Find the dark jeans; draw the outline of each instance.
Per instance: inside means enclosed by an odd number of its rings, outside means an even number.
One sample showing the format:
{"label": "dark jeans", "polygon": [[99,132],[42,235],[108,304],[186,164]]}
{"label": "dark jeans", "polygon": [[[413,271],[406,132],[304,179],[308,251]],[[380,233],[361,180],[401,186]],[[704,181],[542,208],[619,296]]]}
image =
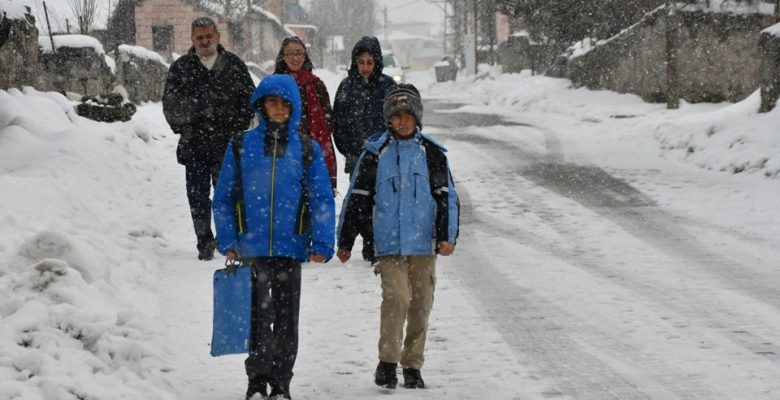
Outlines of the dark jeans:
{"label": "dark jeans", "polygon": [[286,258],[253,258],[248,260],[255,268],[255,278],[253,287],[254,295],[252,307],[252,343],[249,355],[245,362],[246,372],[250,380],[268,381],[272,386],[288,387],[293,375],[293,368],[296,360],[298,347],[298,328],[301,286],[301,262]]}
{"label": "dark jeans", "polygon": [[[359,227],[359,233],[363,240],[363,244],[362,255],[364,259],[369,260],[375,257],[373,245],[373,229],[372,220],[369,218],[367,222]],[[354,171],[350,171],[350,183],[353,177]]]}
{"label": "dark jeans", "polygon": [[211,226],[211,220],[212,214],[210,197],[212,185],[216,185],[217,178],[220,170],[220,162],[210,161],[203,161],[201,162],[190,162],[185,165],[186,177],[186,186],[188,199],[199,250],[214,241],[214,236]]}

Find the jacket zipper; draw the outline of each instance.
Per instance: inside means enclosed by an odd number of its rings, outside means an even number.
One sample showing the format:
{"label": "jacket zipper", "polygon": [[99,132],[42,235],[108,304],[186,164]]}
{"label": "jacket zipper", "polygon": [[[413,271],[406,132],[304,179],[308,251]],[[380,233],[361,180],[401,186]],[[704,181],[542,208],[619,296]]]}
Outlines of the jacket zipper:
{"label": "jacket zipper", "polygon": [[272,158],[272,167],[271,184],[270,207],[269,234],[269,257],[273,257],[273,248],[274,208],[275,203],[274,199],[275,195],[275,171],[277,154],[278,140],[278,134],[274,133],[274,144]]}

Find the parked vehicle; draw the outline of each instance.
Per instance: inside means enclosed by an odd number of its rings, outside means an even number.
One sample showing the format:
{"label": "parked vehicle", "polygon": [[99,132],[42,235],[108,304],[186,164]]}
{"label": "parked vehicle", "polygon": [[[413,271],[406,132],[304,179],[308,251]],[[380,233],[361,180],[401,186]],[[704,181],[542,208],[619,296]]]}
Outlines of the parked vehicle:
{"label": "parked vehicle", "polygon": [[384,66],[383,73],[391,77],[395,80],[397,84],[404,83],[406,82],[405,70],[410,67],[403,67],[401,66],[392,50],[382,50],[383,60],[383,64]]}

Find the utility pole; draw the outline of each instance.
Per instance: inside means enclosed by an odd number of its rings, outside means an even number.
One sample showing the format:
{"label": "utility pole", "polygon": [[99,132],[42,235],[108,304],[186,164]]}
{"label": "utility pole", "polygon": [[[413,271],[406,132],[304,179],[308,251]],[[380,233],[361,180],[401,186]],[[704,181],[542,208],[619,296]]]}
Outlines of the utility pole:
{"label": "utility pole", "polygon": [[676,43],[676,36],[679,30],[679,21],[680,17],[676,11],[672,1],[667,0],[666,5],[667,9],[666,28],[665,36],[666,42],[667,80],[667,109],[679,109],[679,76]]}
{"label": "utility pole", "polygon": [[384,33],[385,41],[387,46],[390,46],[388,23],[389,18],[388,17],[388,10],[386,6],[383,8],[384,26]]}
{"label": "utility pole", "polygon": [[476,75],[478,71],[479,57],[478,58],[479,52],[478,25],[479,20],[478,15],[478,0],[473,0],[474,33],[474,57],[475,61],[474,66],[474,74]]}

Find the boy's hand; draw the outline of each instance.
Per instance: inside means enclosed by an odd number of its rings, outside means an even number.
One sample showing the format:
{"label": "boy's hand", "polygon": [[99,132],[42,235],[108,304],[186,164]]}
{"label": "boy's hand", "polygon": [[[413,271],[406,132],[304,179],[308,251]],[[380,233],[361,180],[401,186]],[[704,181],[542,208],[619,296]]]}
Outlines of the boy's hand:
{"label": "boy's hand", "polygon": [[342,249],[338,249],[337,254],[338,259],[343,263],[347,262],[351,257],[351,252],[348,250]]}
{"label": "boy's hand", "polygon": [[319,263],[323,263],[326,261],[326,257],[323,255],[317,253],[313,253],[309,255],[309,261],[312,262]]}
{"label": "boy's hand", "polygon": [[226,256],[227,260],[232,261],[234,261],[238,259],[239,257],[239,252],[236,250],[231,250],[226,253]]}
{"label": "boy's hand", "polygon": [[454,253],[455,246],[456,245],[445,241],[441,241],[437,243],[437,247],[438,253],[439,254],[443,256],[448,256]]}

